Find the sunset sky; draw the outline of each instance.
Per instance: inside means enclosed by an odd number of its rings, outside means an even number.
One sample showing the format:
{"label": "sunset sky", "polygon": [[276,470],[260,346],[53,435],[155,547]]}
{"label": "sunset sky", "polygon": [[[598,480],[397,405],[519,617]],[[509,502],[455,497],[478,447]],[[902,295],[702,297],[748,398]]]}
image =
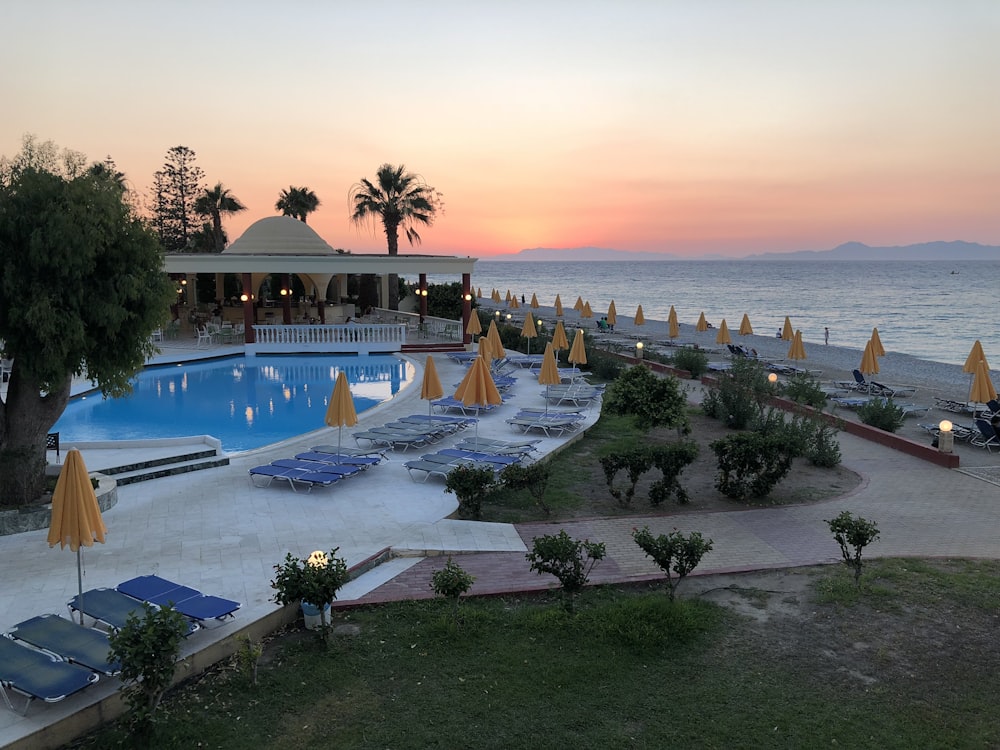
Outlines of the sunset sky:
{"label": "sunset sky", "polygon": [[360,252],[385,252],[385,237],[349,225],[348,189],[384,162],[403,163],[444,194],[446,213],[422,233],[421,252],[486,257],[533,247],[592,246],[695,256],[827,248],[852,240],[880,246],[949,239],[1000,245],[1000,3],[995,0],[864,0],[820,3],[785,0],[382,2],[282,2],[37,0],[5,4],[0,61],[0,153],[13,156],[27,132],[98,159],[111,154],[136,190],[146,193],[170,146],[192,147],[210,185],[222,180],[250,209],[226,223],[231,240],[255,220],[272,215],[279,191],[291,185],[310,187],[323,203],[308,222],[332,245]]}

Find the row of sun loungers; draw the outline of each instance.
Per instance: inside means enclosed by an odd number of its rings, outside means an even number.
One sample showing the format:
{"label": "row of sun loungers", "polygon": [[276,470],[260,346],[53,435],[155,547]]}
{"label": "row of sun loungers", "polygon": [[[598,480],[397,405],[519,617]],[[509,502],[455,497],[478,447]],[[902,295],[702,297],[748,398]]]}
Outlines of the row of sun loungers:
{"label": "row of sun loungers", "polygon": [[955,413],[966,413],[977,414],[986,419],[990,419],[994,416],[1000,415],[1000,401],[996,400],[991,400],[983,404],[971,402],[958,401],[936,397],[935,400],[935,406],[940,409]]}
{"label": "row of sun loungers", "polygon": [[903,397],[912,396],[917,389],[909,386],[902,386],[888,385],[875,381],[868,381],[859,370],[853,370],[854,381],[836,381],[835,385],[841,388],[871,395],[891,397]]}
{"label": "row of sun loungers", "polygon": [[[994,448],[1000,449],[1000,437],[989,421],[985,419],[976,419],[972,425],[968,425],[952,422],[952,431],[955,440],[967,442],[974,446],[984,448],[991,453]],[[940,431],[939,423],[922,423],[918,426],[934,436],[938,435]]]}
{"label": "row of sun loungers", "polygon": [[501,454],[485,450],[476,451],[460,448],[442,450],[432,454],[424,454],[419,459],[409,461],[403,464],[414,481],[426,482],[432,475],[446,478],[449,473],[460,466],[487,467],[498,473],[511,464],[518,463],[521,459],[520,455]]}
{"label": "row of sun loungers", "polygon": [[[891,401],[891,397],[885,396],[871,396],[869,397],[835,397],[830,400],[836,404],[848,408],[855,409],[877,400],[884,401]],[[908,403],[903,403],[893,401],[894,405],[903,410],[904,417],[911,416],[924,416],[931,407]]]}
{"label": "row of sun loungers", "polygon": [[518,414],[504,421],[515,429],[526,433],[532,430],[542,431],[547,437],[554,435],[558,436],[579,429],[585,418],[583,412],[545,412],[541,410],[521,410]]}
{"label": "row of sun loungers", "polygon": [[[121,665],[110,656],[109,631],[122,628],[131,614],[141,615],[143,601],[158,606],[172,605],[189,620],[188,634],[195,632],[208,620],[221,621],[232,616],[241,606],[239,602],[203,594],[199,591],[156,576],[142,576],[125,582],[114,589],[94,589],[74,598],[69,604],[70,612],[81,612],[109,630],[85,626],[55,614],[44,614],[19,623],[0,639],[0,694],[8,708],[24,715],[34,699],[49,703],[58,702],[99,681],[101,676],[114,677],[121,673]],[[15,707],[12,695],[22,696],[24,705]]]}
{"label": "row of sun loungers", "polygon": [[378,449],[372,449],[359,455],[356,451],[345,452],[334,446],[316,446],[312,450],[295,455],[293,459],[279,459],[268,464],[251,468],[248,472],[254,485],[260,487],[270,486],[274,481],[286,482],[295,492],[301,486],[309,492],[316,487],[328,487],[342,480],[356,476],[384,460],[384,455]]}

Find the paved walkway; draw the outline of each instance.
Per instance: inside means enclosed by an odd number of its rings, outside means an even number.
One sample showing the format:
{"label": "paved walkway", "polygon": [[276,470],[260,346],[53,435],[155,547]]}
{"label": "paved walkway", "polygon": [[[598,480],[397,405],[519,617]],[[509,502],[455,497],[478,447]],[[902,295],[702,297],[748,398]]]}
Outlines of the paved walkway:
{"label": "paved walkway", "polygon": [[[524,554],[532,536],[565,528],[570,535],[606,542],[609,558],[595,569],[594,582],[634,580],[661,575],[630,539],[631,528],[648,524],[653,532],[696,530],[713,539],[716,546],[699,567],[697,574],[832,562],[840,554],[822,521],[846,509],[878,521],[883,537],[870,554],[1000,557],[1000,487],[967,474],[945,470],[842,433],[843,464],[865,477],[862,486],[846,497],[815,505],[759,510],[685,514],[677,517],[598,519],[552,524],[489,524],[447,519],[458,505],[439,480],[415,484],[402,466],[407,454],[391,454],[391,462],[328,490],[294,494],[286,486],[252,487],[246,469],[335,439],[335,433],[324,428],[274,447],[232,456],[231,466],[120,487],[118,505],[106,513],[107,543],[84,550],[85,588],[112,586],[139,574],[157,574],[245,604],[234,622],[194,636],[184,644],[189,652],[231,636],[241,627],[276,610],[269,584],[273,566],[288,552],[301,556],[338,546],[349,565],[356,565],[388,547],[401,556],[359,577],[341,591],[341,602],[363,602],[428,596],[431,570],[444,564],[444,554],[462,554],[461,564],[477,578],[472,593],[490,593],[552,586],[553,581],[528,572]],[[76,591],[75,559],[68,550],[49,549],[44,530],[0,538],[0,628],[5,631],[26,618],[45,612],[60,612]],[[116,680],[103,680],[97,686],[59,704],[32,707],[25,718],[0,709],[0,747],[23,738],[117,690]],[[515,437],[503,419],[520,407],[542,405],[541,390],[524,370],[511,403],[480,421],[479,433],[486,437]],[[416,384],[389,403],[365,413],[358,429],[428,409],[419,398],[420,362],[414,362]],[[444,388],[459,381],[464,369],[443,356],[434,356]],[[544,438],[543,451],[555,449],[564,440]],[[996,464],[999,457],[983,454],[979,464]]]}

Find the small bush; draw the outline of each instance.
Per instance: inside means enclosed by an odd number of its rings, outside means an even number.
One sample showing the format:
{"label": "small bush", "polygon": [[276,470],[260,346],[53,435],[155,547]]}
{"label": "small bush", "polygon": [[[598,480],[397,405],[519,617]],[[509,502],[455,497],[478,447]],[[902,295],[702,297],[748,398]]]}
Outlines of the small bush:
{"label": "small bush", "polygon": [[827,396],[821,389],[819,382],[810,375],[803,373],[797,373],[790,378],[783,388],[784,396],[795,402],[819,409],[823,408],[827,401]]}
{"label": "small bush", "polygon": [[[636,543],[663,571],[667,577],[669,598],[673,602],[676,589],[685,576],[689,574],[700,562],[703,556],[714,547],[711,539],[705,540],[699,532],[693,532],[686,537],[676,529],[669,534],[662,534],[654,538],[647,526],[641,529],[633,529],[633,538]],[[676,582],[672,574],[677,574]]]}
{"label": "small bush", "polygon": [[699,349],[694,349],[685,347],[677,350],[673,355],[672,360],[673,367],[690,372],[692,379],[696,379],[708,371],[708,358],[706,353]]}
{"label": "small bush", "polygon": [[718,373],[716,386],[709,389],[702,403],[703,412],[707,415],[722,421],[728,426],[735,429],[746,429],[756,422],[762,413],[764,404],[777,392],[776,386],[768,381],[766,372],[760,363],[751,359],[735,358],[730,370]]}
{"label": "small bush", "polygon": [[241,673],[245,675],[252,687],[256,687],[258,683],[258,665],[263,652],[263,644],[253,641],[250,635],[246,634],[237,638],[238,647],[234,655],[237,667]]}
{"label": "small bush", "polygon": [[625,369],[625,365],[623,361],[615,357],[609,355],[598,349],[592,348],[588,348],[588,366],[595,377],[604,381],[614,381]]}
{"label": "small bush", "polygon": [[544,501],[545,494],[551,474],[551,465],[547,462],[537,462],[529,465],[517,463],[505,467],[500,476],[500,481],[504,488],[514,491],[526,490],[536,503],[546,515],[550,515],[550,509]]}
{"label": "small bush", "polygon": [[339,548],[333,548],[330,553],[315,552],[305,559],[295,558],[291,553],[287,553],[283,563],[274,566],[275,576],[270,585],[276,592],[273,598],[276,603],[283,605],[309,603],[319,608],[321,620],[320,636],[326,641],[330,635],[326,617],[326,605],[331,604],[340,588],[349,581],[349,572],[345,560],[336,556]]}
{"label": "small bush", "polygon": [[595,565],[606,556],[605,544],[573,539],[562,529],[558,535],[548,535],[534,538],[532,542],[532,550],[526,554],[531,570],[540,574],[547,573],[554,575],[561,584],[563,596],[563,605],[567,612],[573,612],[575,595],[583,589],[589,579],[589,575]]}
{"label": "small bush", "polygon": [[649,490],[650,505],[659,506],[673,495],[678,504],[687,504],[690,500],[688,495],[679,482],[680,476],[686,466],[694,462],[698,455],[699,449],[697,443],[685,440],[674,444],[656,446],[652,451],[654,466],[660,470],[662,474],[661,478],[653,482]]}
{"label": "small bush", "polygon": [[744,502],[766,496],[777,483],[787,475],[791,467],[792,457],[782,438],[749,432],[732,435],[713,442],[710,446],[718,457],[719,472],[716,483],[717,489],[727,496]]}
{"label": "small bush", "polygon": [[459,503],[459,515],[477,520],[481,518],[482,505],[485,500],[496,488],[496,475],[493,469],[489,467],[466,466],[462,465],[449,472],[446,478],[445,491],[456,495]]}
{"label": "small bush", "polygon": [[863,567],[862,554],[865,547],[879,539],[880,532],[876,523],[860,517],[855,517],[848,511],[844,511],[834,519],[826,521],[841,550],[843,562],[854,570],[855,585],[860,589],[860,579]]}
{"label": "small bush", "polygon": [[904,423],[904,411],[895,404],[891,398],[884,398],[876,397],[859,407],[858,412],[859,419],[866,424],[894,434]]}
{"label": "small bush", "polygon": [[449,557],[445,567],[432,575],[431,586],[436,594],[450,600],[452,604],[452,620],[456,622],[460,597],[470,589],[475,579]]}
{"label": "small bush", "polygon": [[825,468],[833,468],[841,463],[842,456],[837,437],[837,430],[831,425],[817,421],[806,456],[813,465]]}
{"label": "small bush", "polygon": [[677,427],[682,434],[689,430],[686,410],[687,404],[686,397],[677,378],[670,375],[662,377],[656,374],[648,366],[638,365],[629,368],[615,379],[607,389],[602,402],[602,411],[618,415],[631,415],[638,427],[645,429],[656,427]]}

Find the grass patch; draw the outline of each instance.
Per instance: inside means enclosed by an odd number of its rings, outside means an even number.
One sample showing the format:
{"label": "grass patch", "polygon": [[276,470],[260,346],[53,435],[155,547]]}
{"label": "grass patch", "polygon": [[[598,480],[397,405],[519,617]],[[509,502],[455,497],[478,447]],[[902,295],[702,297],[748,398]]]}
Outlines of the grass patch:
{"label": "grass patch", "polygon": [[[946,748],[998,746],[1000,733],[993,706],[1000,686],[998,671],[983,667],[997,659],[995,631],[1000,564],[962,561],[878,560],[869,567],[871,587],[849,597],[839,581],[851,583],[850,571],[833,565],[818,570],[800,612],[758,622],[694,598],[670,603],[662,590],[601,588],[586,591],[572,617],[547,597],[463,601],[458,626],[450,622],[447,601],[406,602],[345,612],[337,616],[358,626],[360,635],[336,639],[330,647],[296,633],[269,643],[256,689],[233,667],[223,667],[176,690],[164,704],[167,728],[160,728],[155,747],[280,748],[397,748],[814,747]],[[128,739],[110,728],[80,745],[86,747],[128,746]],[[761,575],[753,595],[756,607],[775,586]]]}

